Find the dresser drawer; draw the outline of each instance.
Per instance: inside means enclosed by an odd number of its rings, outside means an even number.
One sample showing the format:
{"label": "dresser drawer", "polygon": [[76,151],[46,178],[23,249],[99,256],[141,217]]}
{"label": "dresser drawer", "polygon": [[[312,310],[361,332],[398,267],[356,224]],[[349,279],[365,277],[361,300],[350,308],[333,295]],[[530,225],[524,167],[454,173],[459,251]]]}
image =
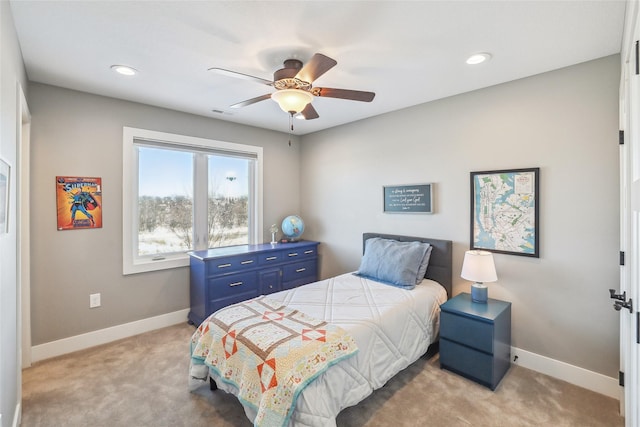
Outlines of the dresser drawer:
{"label": "dresser drawer", "polygon": [[234,295],[216,300],[210,301],[210,309],[212,313],[232,304],[238,303],[258,296],[253,293],[239,293]]}
{"label": "dresser drawer", "polygon": [[283,267],[283,281],[288,282],[297,280],[302,278],[315,277],[317,276],[317,263],[315,259],[308,261],[290,264]]}
{"label": "dresser drawer", "polygon": [[251,254],[253,255],[242,255],[217,259],[213,259],[208,262],[208,275],[216,275],[232,273],[257,267],[258,262],[257,255]]}
{"label": "dresser drawer", "polygon": [[315,247],[306,247],[304,248],[300,248],[283,251],[283,259],[288,260],[306,259],[317,256],[317,251]]}
{"label": "dresser drawer", "polygon": [[464,316],[442,311],[440,315],[441,316],[440,335],[444,338],[473,348],[489,354],[494,354],[493,343],[493,324],[488,322],[479,321],[476,319],[471,319]]}
{"label": "dresser drawer", "polygon": [[245,294],[251,292],[257,293],[258,289],[257,273],[254,271],[243,273],[226,275],[218,278],[209,279],[209,294],[212,300],[217,300],[221,298],[237,294]]}
{"label": "dresser drawer", "polygon": [[263,266],[280,263],[284,258],[285,252],[281,251],[268,252],[270,253],[262,254],[262,253],[258,255],[258,261],[259,265]]}
{"label": "dresser drawer", "polygon": [[440,354],[440,363],[442,367],[450,370],[477,381],[492,388],[496,388],[492,381],[494,370],[494,357],[448,340],[441,337],[439,350]]}

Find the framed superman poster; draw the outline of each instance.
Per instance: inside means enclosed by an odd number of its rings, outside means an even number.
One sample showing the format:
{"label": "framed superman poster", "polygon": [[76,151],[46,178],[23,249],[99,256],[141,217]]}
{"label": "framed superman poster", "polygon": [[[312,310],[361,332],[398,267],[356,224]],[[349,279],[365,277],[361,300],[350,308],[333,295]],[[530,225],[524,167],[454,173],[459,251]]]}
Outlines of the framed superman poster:
{"label": "framed superman poster", "polygon": [[87,177],[78,177],[56,176],[57,226],[58,230],[102,228],[102,189],[101,178]]}

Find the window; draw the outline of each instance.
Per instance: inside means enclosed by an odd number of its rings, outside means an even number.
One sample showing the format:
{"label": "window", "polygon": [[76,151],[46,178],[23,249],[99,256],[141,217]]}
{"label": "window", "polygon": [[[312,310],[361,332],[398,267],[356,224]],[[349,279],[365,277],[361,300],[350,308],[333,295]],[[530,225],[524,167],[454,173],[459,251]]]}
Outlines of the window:
{"label": "window", "polygon": [[262,148],[258,147],[125,127],[123,131],[123,273],[129,274],[189,265],[188,251],[218,247],[257,243],[262,233]]}

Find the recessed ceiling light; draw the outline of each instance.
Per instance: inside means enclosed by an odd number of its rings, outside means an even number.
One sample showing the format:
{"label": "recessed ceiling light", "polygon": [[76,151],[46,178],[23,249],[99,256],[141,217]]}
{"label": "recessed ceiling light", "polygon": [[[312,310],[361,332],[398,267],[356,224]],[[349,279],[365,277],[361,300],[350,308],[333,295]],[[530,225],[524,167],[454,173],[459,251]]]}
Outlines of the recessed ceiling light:
{"label": "recessed ceiling light", "polygon": [[128,76],[132,76],[137,74],[138,72],[137,70],[131,67],[123,65],[112,65],[111,68],[113,71],[122,75]]}
{"label": "recessed ceiling light", "polygon": [[467,64],[472,65],[476,65],[482,63],[491,59],[491,54],[482,52],[484,53],[478,53],[470,56],[466,61]]}

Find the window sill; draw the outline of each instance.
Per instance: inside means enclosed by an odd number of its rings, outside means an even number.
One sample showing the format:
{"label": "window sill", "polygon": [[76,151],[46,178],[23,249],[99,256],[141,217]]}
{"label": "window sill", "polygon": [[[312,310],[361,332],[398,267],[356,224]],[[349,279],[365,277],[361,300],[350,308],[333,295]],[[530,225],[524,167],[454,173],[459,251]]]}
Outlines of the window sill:
{"label": "window sill", "polygon": [[181,255],[171,257],[167,256],[160,259],[153,260],[152,258],[140,259],[132,263],[128,263],[126,259],[123,262],[123,275],[127,275],[147,272],[163,270],[189,266],[189,255],[185,254],[179,254]]}

